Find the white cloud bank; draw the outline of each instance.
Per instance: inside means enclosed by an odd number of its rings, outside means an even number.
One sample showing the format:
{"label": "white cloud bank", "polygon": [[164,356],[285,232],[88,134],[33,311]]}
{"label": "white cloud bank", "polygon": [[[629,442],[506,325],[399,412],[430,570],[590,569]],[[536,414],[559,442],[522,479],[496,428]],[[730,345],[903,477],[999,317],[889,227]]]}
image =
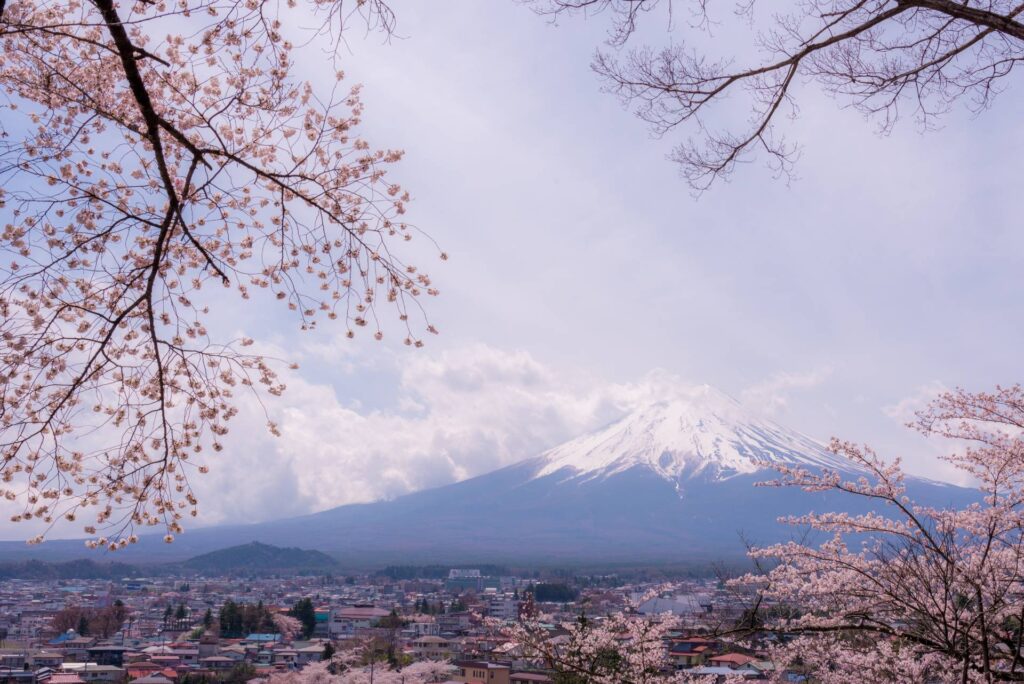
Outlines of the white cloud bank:
{"label": "white cloud bank", "polygon": [[231,431],[221,458],[210,464],[210,473],[193,481],[200,498],[203,523],[260,520],[391,497],[468,478],[531,457],[549,447],[615,419],[659,384],[672,382],[655,373],[636,384],[613,384],[586,377],[557,374],[522,351],[505,352],[482,344],[429,356],[416,354],[399,356],[399,390],[395,410],[362,411],[348,406],[332,385],[310,383],[296,374],[288,379],[288,392],[268,406],[283,435],[272,439],[263,427],[262,414],[254,400],[248,400]]}

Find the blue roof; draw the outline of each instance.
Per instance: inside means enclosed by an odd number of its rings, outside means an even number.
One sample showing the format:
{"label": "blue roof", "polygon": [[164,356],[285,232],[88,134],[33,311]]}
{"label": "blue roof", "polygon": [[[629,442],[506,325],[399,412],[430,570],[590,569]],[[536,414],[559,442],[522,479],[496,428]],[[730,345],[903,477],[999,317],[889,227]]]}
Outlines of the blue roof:
{"label": "blue roof", "polygon": [[271,642],[280,640],[280,634],[254,633],[249,635],[245,639],[246,641]]}

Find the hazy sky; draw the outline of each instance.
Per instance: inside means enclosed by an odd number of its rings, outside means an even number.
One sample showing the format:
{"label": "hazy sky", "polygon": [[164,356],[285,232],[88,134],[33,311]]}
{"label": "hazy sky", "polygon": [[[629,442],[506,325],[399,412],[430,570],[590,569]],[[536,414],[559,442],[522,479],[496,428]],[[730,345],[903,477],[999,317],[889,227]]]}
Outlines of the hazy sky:
{"label": "hazy sky", "polygon": [[[237,419],[227,452],[198,485],[205,522],[259,520],[377,498],[468,477],[529,456],[608,420],[667,383],[709,383],[819,440],[834,435],[870,443],[935,476],[934,447],[911,436],[900,424],[921,398],[943,386],[983,388],[1020,379],[1024,251],[1020,214],[1023,96],[1011,90],[981,117],[957,110],[943,121],[944,128],[924,134],[909,120],[881,138],[874,124],[808,85],[800,89],[801,116],[786,129],[804,147],[797,178],[788,187],[755,162],[697,200],[665,157],[676,138],[653,139],[640,121],[604,93],[587,65],[608,26],[604,18],[565,20],[557,28],[512,0],[417,2],[395,2],[400,37],[385,45],[380,36],[351,30],[341,60],[350,81],[364,83],[364,133],[372,145],[405,148],[407,156],[394,173],[415,197],[408,217],[440,243],[452,259],[430,267],[443,296],[430,302],[431,319],[443,332],[420,351],[403,347],[397,329],[382,343],[345,340],[340,329],[303,334],[283,310],[233,305],[221,310],[223,331],[248,333],[301,363],[284,398],[271,402],[285,434],[278,440],[265,433],[255,410]],[[333,72],[313,46],[301,59],[308,79]],[[745,51],[742,34],[715,40],[722,54]],[[653,17],[645,38],[664,40],[665,24]],[[0,537],[21,538],[26,529],[0,523]]]}

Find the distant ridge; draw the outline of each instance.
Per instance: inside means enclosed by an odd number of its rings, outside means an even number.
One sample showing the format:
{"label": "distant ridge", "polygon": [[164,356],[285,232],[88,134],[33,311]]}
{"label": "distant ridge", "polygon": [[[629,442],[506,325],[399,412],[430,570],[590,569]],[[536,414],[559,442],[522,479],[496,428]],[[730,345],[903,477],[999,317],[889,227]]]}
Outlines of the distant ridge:
{"label": "distant ridge", "polygon": [[0,579],[59,580],[119,579],[138,575],[140,571],[137,566],[113,562],[97,562],[91,559],[79,559],[60,562],[48,562],[37,560],[15,561],[0,563]]}
{"label": "distant ridge", "polygon": [[35,559],[19,561],[0,562],[0,579],[62,580],[117,579],[128,577],[201,574],[216,575],[298,573],[324,573],[336,569],[338,564],[334,558],[319,551],[296,548],[285,548],[257,542],[251,542],[202,554],[181,562],[148,563],[130,564],[118,562],[98,562],[88,557],[59,562],[49,562]]}
{"label": "distant ridge", "polygon": [[254,541],[247,544],[235,546],[214,551],[191,558],[180,564],[183,569],[204,573],[225,574],[240,572],[258,572],[287,571],[291,572],[334,569],[338,566],[336,560],[323,552],[296,548],[284,548]]}

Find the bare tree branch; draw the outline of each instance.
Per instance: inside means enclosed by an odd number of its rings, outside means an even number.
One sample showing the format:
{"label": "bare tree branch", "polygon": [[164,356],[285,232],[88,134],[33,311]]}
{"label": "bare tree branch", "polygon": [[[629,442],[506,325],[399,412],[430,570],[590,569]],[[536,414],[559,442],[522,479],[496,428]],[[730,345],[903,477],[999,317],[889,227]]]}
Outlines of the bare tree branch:
{"label": "bare tree branch", "polygon": [[[612,15],[611,50],[599,51],[592,65],[611,93],[615,94],[659,135],[687,129],[690,139],[677,145],[670,155],[691,187],[700,192],[735,170],[737,163],[762,153],[777,172],[788,175],[799,150],[781,135],[780,115],[797,113],[792,87],[795,82],[814,81],[834,96],[849,101],[867,115],[880,119],[882,131],[889,131],[902,116],[901,106],[910,105],[918,122],[926,128],[959,100],[976,110],[989,106],[1005,80],[1024,59],[1024,24],[1019,19],[1024,6],[1009,0],[809,0],[786,14],[775,15],[753,41],[765,60],[752,66],[735,69],[730,58],[717,59],[688,47],[687,34],[663,48],[624,48],[637,30],[639,16],[666,5],[655,0],[535,0],[532,4],[541,13],[555,17],[572,13]],[[728,97],[750,112],[746,127],[719,124]],[[712,25],[705,3],[699,0],[688,5],[699,19],[689,31]],[[737,4],[736,15],[754,18],[754,2]]]}

